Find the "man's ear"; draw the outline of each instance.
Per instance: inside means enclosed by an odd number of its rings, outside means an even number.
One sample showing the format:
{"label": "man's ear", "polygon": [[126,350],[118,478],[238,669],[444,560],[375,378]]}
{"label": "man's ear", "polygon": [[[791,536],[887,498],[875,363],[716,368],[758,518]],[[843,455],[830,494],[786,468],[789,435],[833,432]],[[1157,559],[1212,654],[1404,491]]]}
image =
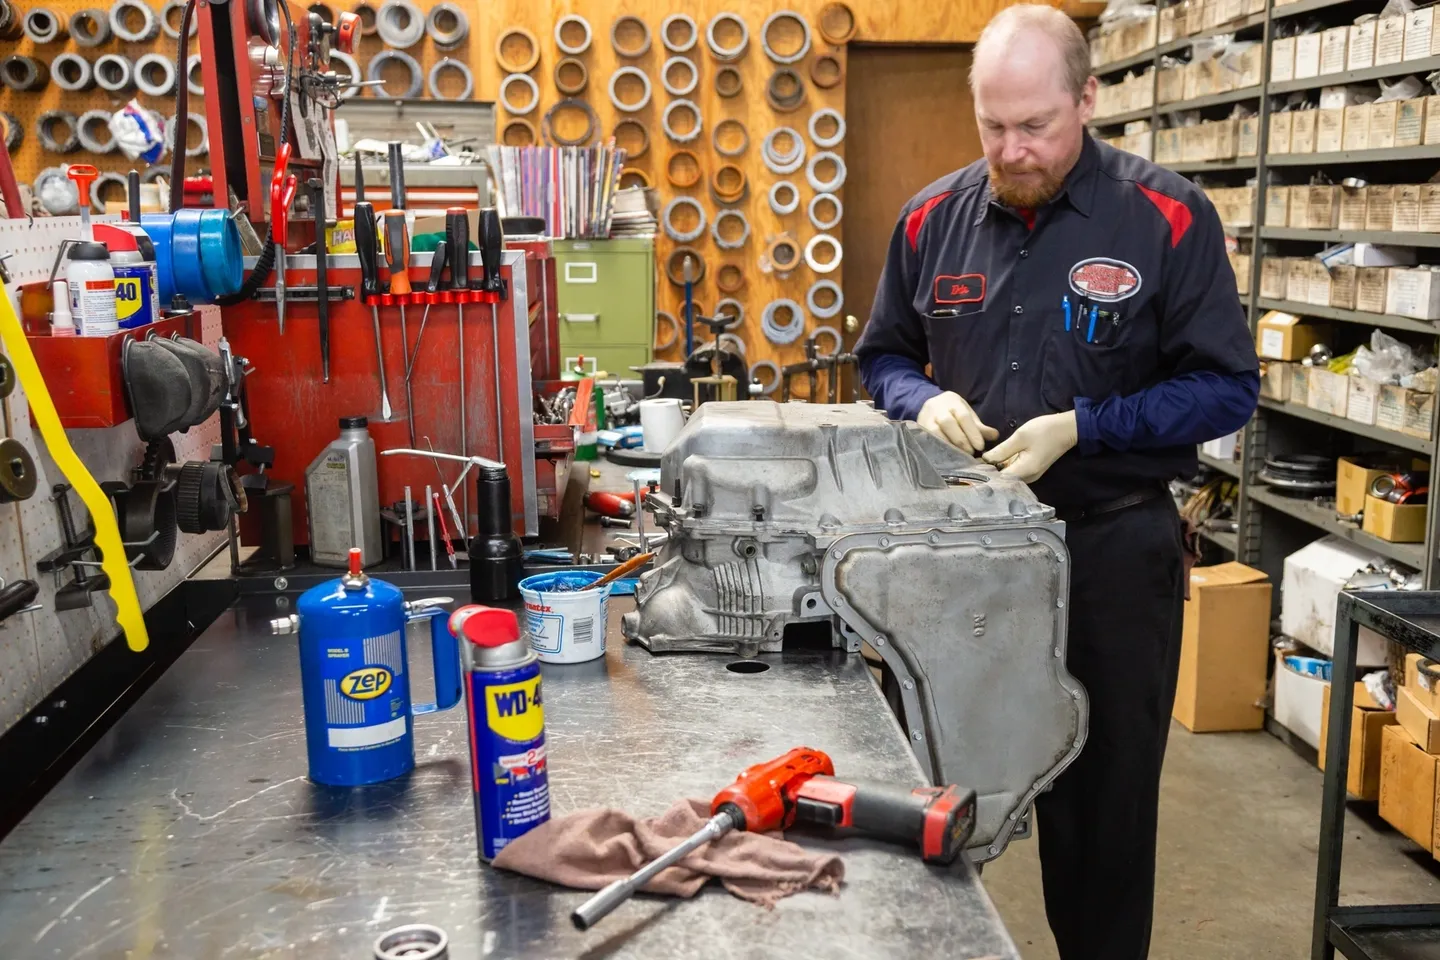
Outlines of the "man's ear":
{"label": "man's ear", "polygon": [[1095,112],[1098,81],[1093,75],[1086,79],[1078,105],[1082,124],[1088,125]]}

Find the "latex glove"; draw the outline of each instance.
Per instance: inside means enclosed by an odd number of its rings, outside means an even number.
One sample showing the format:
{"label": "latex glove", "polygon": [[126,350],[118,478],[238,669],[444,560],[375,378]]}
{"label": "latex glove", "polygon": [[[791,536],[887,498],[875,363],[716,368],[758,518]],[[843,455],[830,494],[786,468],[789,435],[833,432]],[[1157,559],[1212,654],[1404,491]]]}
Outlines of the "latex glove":
{"label": "latex glove", "polygon": [[997,439],[999,431],[982,423],[968,403],[955,392],[944,392],[925,402],[917,418],[918,425],[925,430],[968,454],[975,455],[984,449],[986,443]]}
{"label": "latex glove", "polygon": [[1032,483],[1040,478],[1055,461],[1075,446],[1078,440],[1076,414],[1072,411],[1036,417],[1021,426],[1006,440],[984,454],[983,459],[992,464],[1003,467],[1002,475],[1015,478],[1027,483]]}

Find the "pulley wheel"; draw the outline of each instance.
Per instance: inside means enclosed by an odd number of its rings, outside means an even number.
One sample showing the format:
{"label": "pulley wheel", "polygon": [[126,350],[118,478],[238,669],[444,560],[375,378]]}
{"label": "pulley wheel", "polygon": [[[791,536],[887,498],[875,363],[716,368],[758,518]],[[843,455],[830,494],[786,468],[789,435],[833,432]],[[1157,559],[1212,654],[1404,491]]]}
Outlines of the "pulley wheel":
{"label": "pulley wheel", "polygon": [[[0,502],[11,502],[28,499],[34,494],[37,484],[38,472],[30,452],[18,441],[13,438],[0,439]],[[13,369],[8,375],[13,379]]]}
{"label": "pulley wheel", "polygon": [[115,504],[117,519],[122,541],[126,544],[126,553],[136,570],[165,570],[173,560],[178,538],[175,498],[172,485],[162,481],[139,480],[127,489],[122,482],[102,485]]}

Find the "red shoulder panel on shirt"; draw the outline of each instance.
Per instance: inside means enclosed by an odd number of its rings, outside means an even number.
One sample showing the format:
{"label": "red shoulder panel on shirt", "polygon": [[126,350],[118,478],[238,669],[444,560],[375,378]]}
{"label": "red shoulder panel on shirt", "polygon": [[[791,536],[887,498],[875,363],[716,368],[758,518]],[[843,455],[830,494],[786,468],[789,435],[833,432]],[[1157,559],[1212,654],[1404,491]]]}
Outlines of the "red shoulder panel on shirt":
{"label": "red shoulder panel on shirt", "polygon": [[912,251],[918,250],[918,236],[925,220],[934,207],[953,194],[953,191],[945,191],[929,199],[910,213],[906,218],[905,233]]}
{"label": "red shoulder panel on shirt", "polygon": [[1170,225],[1172,249],[1177,246],[1193,222],[1192,212],[1183,202],[1138,183],[1137,187],[1158,209]]}

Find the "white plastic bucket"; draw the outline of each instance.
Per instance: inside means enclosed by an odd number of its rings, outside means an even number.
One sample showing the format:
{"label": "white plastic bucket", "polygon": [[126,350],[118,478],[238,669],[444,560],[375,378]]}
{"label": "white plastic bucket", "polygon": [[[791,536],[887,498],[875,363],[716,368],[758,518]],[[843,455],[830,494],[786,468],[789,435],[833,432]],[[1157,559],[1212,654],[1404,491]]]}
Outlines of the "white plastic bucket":
{"label": "white plastic bucket", "polygon": [[549,663],[580,663],[603,657],[605,653],[606,614],[610,585],[597,589],[587,587],[604,576],[597,572],[575,570],[539,574],[520,580],[519,587],[525,608],[524,632],[529,643],[541,661]]}
{"label": "white plastic bucket", "polygon": [[673,398],[654,398],[640,401],[639,405],[644,451],[661,454],[685,424],[680,400]]}

